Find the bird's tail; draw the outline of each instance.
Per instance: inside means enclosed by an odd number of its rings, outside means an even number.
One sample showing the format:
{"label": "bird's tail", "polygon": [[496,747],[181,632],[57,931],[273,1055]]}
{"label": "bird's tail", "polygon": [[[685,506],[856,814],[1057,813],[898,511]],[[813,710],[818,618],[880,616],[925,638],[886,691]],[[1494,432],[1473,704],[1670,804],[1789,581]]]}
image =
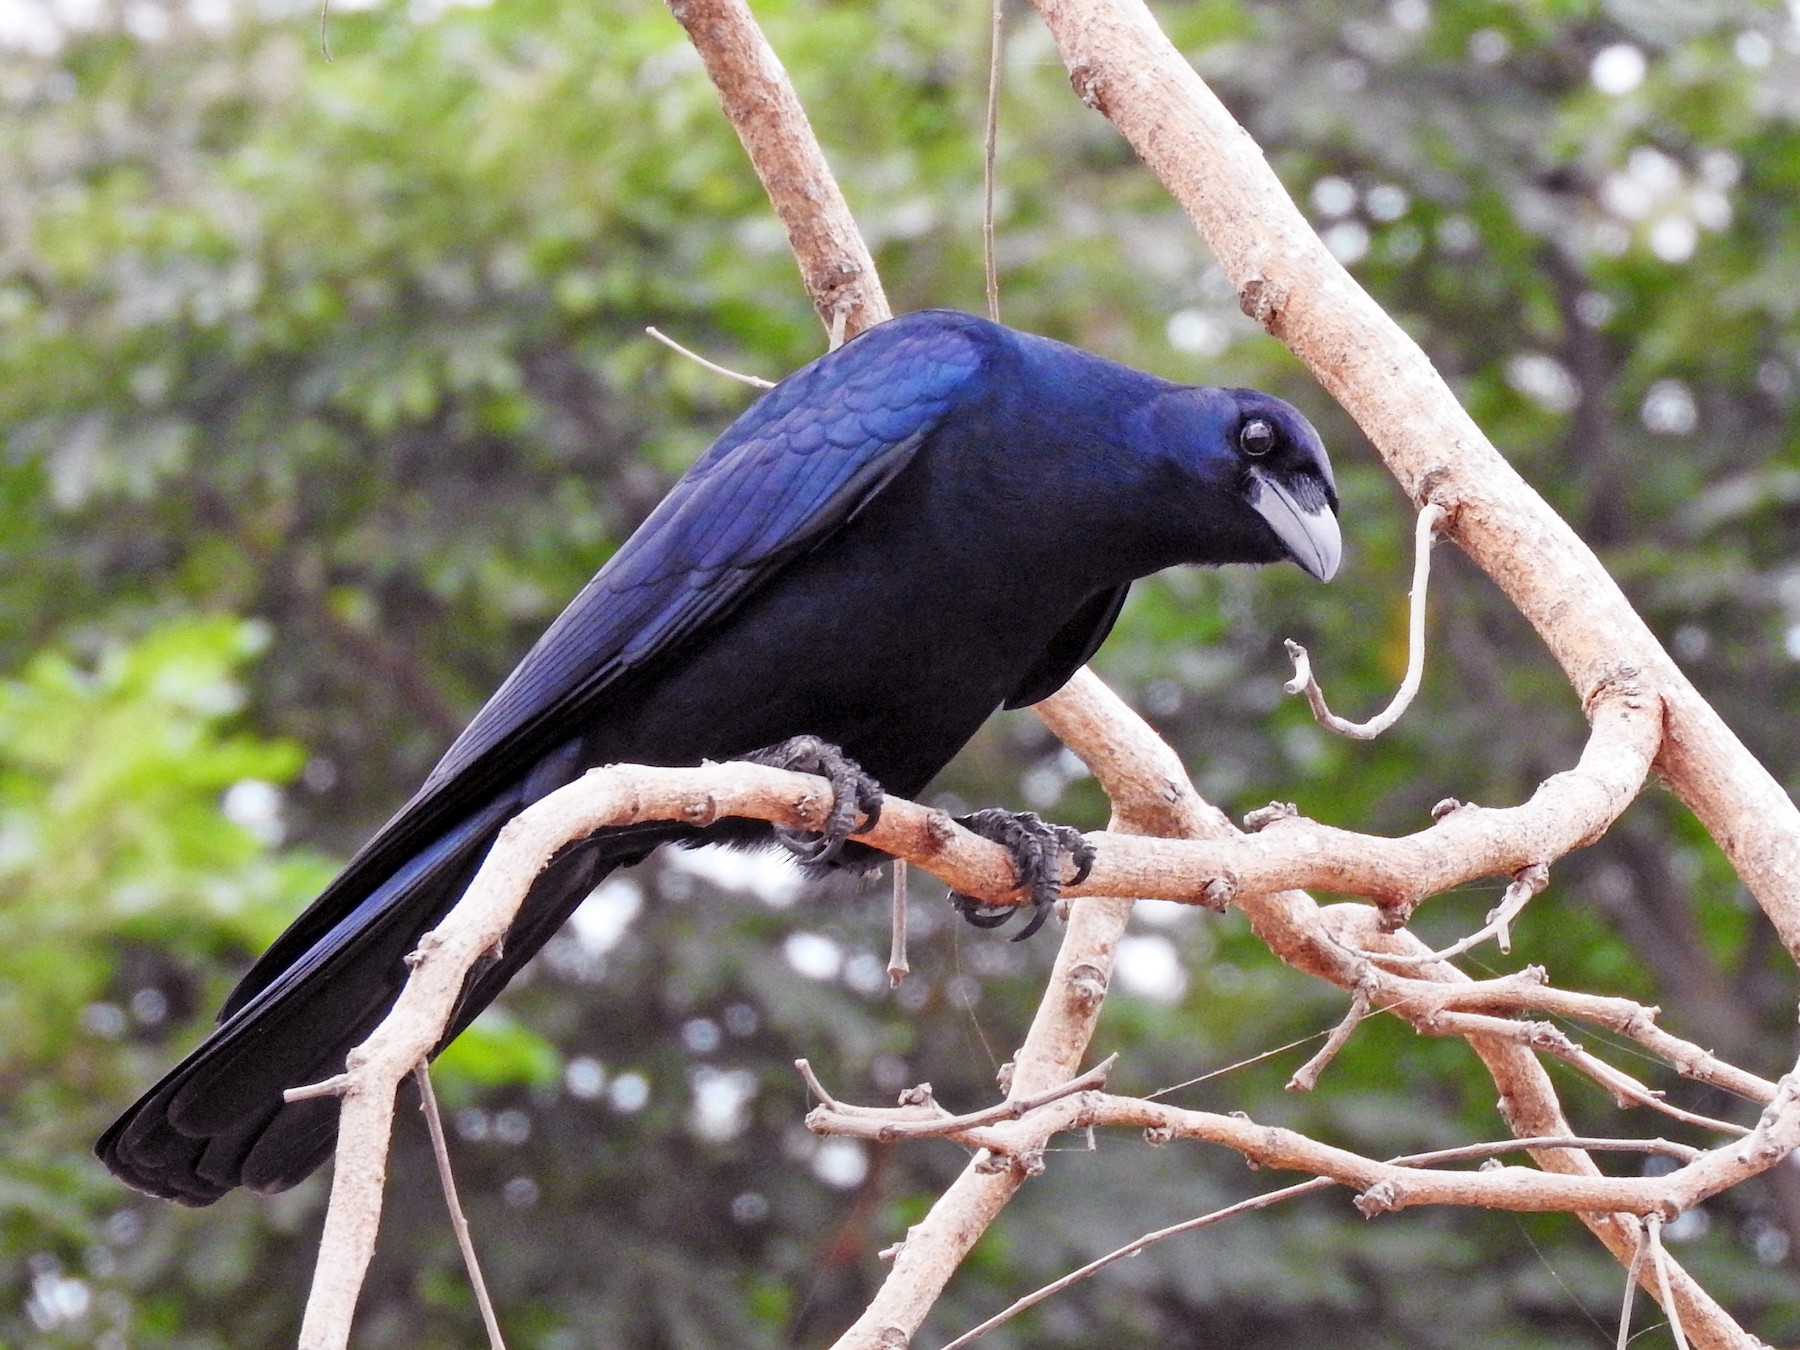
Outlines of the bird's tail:
{"label": "bird's tail", "polygon": [[[127,1111],[98,1141],[95,1152],[113,1173],[139,1190],[188,1205],[207,1205],[239,1184],[263,1193],[287,1189],[307,1176],[329,1156],[336,1142],[339,1102],[334,1096],[284,1103],[283,1091],[341,1073],[349,1050],[367,1038],[393,1003],[406,978],[405,957],[466,889],[493,839],[519,803],[507,799],[467,819],[398,869],[293,962],[227,1015],[210,1036]],[[557,929],[597,882],[614,868],[644,857],[661,839],[635,830],[609,832],[566,850],[537,878],[499,957],[472,973],[445,1043],[477,1015]]]}

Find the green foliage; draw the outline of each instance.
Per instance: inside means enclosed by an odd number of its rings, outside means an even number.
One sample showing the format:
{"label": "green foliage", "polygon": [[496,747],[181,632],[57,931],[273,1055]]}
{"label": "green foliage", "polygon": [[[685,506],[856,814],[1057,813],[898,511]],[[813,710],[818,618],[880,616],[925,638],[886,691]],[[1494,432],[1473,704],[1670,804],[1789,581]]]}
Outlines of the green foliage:
{"label": "green foliage", "polygon": [[[823,346],[778,228],[677,26],[657,7],[526,1],[484,9],[398,3],[328,15],[331,61],[318,54],[315,11],[144,5],[43,48],[0,48],[0,540],[0,1026],[0,1342],[209,1346],[291,1341],[317,1223],[319,1187],[182,1214],[122,1193],[86,1156],[93,1135],[195,1038],[234,974],[396,804],[528,642],[748,396],[640,337],[653,322],[730,365],[777,377]],[[1800,592],[1793,569],[1800,330],[1800,44],[1792,16],[1752,4],[1600,5],[1590,0],[1192,1],[1159,16],[1251,130],[1333,247],[1429,352],[1505,452],[1599,550],[1699,684],[1779,775],[1800,764]],[[881,893],[733,889],[696,865],[657,862],[620,884],[439,1062],[460,1171],[514,1345],[820,1344],[854,1315],[883,1269],[875,1259],[962,1162],[947,1146],[832,1155],[804,1133],[791,1059],[806,1053],[836,1091],[866,1101],[926,1079],[949,1104],[975,1106],[1024,1030],[1049,954],[953,926],[921,895],[912,980],[887,993]],[[1358,712],[1385,700],[1405,658],[1406,505],[1348,424],[1246,318],[1186,221],[1101,119],[1080,106],[1034,17],[1009,19],[998,220],[1005,318],[1175,377],[1272,388],[1314,415],[1337,463],[1350,554],[1330,589],[1286,571],[1171,575],[1139,587],[1099,665],[1180,748],[1204,790],[1234,811],[1280,796],[1335,824],[1416,830],[1440,797],[1512,802],[1579,753],[1581,710],[1525,625],[1450,549],[1439,549],[1425,696],[1393,734],[1367,747],[1329,739],[1279,689],[1283,635],[1309,643],[1336,706]],[[1410,1213],[1367,1226],[1335,1195],[1193,1236],[1055,1299],[996,1345],[1285,1344],[1533,1346],[1604,1341],[1621,1277],[1570,1219]],[[1344,1001],[1274,962],[1238,919],[1144,914],[1102,1028],[1124,1086],[1297,1126],[1378,1155],[1501,1132],[1489,1082],[1463,1048],[1371,1021],[1307,1098],[1281,1090]],[[979,216],[986,4],[776,0],[757,9],[800,87],[899,307],[982,304]],[[1560,982],[1662,1002],[1669,1025],[1771,1074],[1789,1063],[1794,970],[1695,821],[1653,794],[1602,843],[1562,864],[1496,969],[1541,960]],[[1104,1138],[1098,1153],[1059,1152],[952,1288],[931,1329],[947,1335],[1110,1245],[1267,1185],[1231,1159]],[[479,1336],[416,1130],[403,1135],[363,1344],[469,1344]],[[1791,1188],[1768,1186],[1711,1201],[1680,1253],[1766,1339],[1800,1336]],[[999,717],[941,784],[964,802],[1020,801],[1087,827],[1104,822],[1101,794],[1028,714]],[[1481,882],[1424,908],[1419,930],[1448,939],[1477,923],[1501,884]],[[1595,1132],[1652,1129],[1570,1082],[1570,1112]],[[1734,1111],[1607,1044],[1589,1042],[1697,1110]]]}
{"label": "green foliage", "polygon": [[52,1297],[62,1260],[78,1252],[107,1252],[105,1220],[120,1200],[85,1154],[114,1101],[154,1069],[170,1031],[191,1040],[223,992],[228,970],[273,938],[297,904],[330,877],[329,867],[307,852],[276,852],[278,786],[300,769],[300,747],[237,730],[246,695],[240,670],[268,641],[261,625],[234,619],[193,617],[169,623],[136,642],[110,638],[90,661],[46,650],[0,687],[0,997],[0,1083],[6,1083],[0,1125],[10,1143],[0,1167],[0,1249],[8,1253],[3,1281],[10,1308]]}

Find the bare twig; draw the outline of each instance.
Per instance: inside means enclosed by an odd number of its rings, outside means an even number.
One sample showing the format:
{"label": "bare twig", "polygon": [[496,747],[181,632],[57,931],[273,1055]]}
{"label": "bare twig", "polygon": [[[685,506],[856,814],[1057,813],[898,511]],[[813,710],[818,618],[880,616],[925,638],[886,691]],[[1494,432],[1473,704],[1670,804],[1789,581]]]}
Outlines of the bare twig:
{"label": "bare twig", "polygon": [[348,1074],[341,1074],[310,1084],[293,1087],[285,1090],[283,1094],[283,1100],[290,1103],[318,1097],[333,1096],[343,1096],[349,1088],[351,1080]]}
{"label": "bare twig", "polygon": [[1475,1036],[1512,1041],[1561,1060],[1596,1082],[1622,1106],[1646,1106],[1681,1122],[1719,1133],[1741,1136],[1751,1133],[1745,1126],[1677,1108],[1632,1076],[1586,1051],[1555,1025],[1545,1022],[1520,1021],[1470,1013],[1444,1013],[1414,1020],[1415,1027],[1423,1033],[1444,1036]]}
{"label": "bare twig", "polygon": [[1639,1283],[1648,1253],[1649,1234],[1647,1224],[1640,1227],[1638,1241],[1629,1264],[1616,1343],[1616,1350],[1625,1350],[1629,1343],[1631,1316]]}
{"label": "bare twig", "polygon": [[1644,1224],[1647,1242],[1656,1274],[1660,1301],[1667,1312],[1671,1330],[1678,1350],[1689,1350],[1689,1344],[1682,1325],[1677,1301],[1672,1296],[1669,1275],[1669,1262],[1661,1238],[1663,1219],[1661,1215],[1653,1214],[1646,1217]]}
{"label": "bare twig", "polygon": [[[1149,834],[1198,836],[1232,831],[1224,815],[1199,799],[1173,751],[1100,680],[1085,669],[1037,709],[1047,724],[1086,763],[1113,802],[1112,827]],[[904,1343],[912,1338],[959,1263],[1027,1177],[1027,1169],[1011,1167],[989,1172],[971,1163],[894,1250],[892,1269],[862,1314],[835,1344],[844,1350]],[[1114,956],[1132,910],[1132,901],[1107,897],[1074,905],[1049,981],[1024,1045],[1016,1056],[1011,1092],[1022,1095],[1052,1087],[1073,1075],[1091,1040],[1110,980]]]}
{"label": "bare twig", "polygon": [[[1213,904],[1222,878],[1247,913],[1253,896],[1307,886],[1370,896],[1403,916],[1422,898],[1486,875],[1511,875],[1554,860],[1597,839],[1637,795],[1661,740],[1660,705],[1628,685],[1611,690],[1593,709],[1593,731],[1577,765],[1544,781],[1526,804],[1501,809],[1470,805],[1444,815],[1427,829],[1394,840],[1328,827],[1300,816],[1280,818],[1252,835],[1228,834],[1187,841],[1091,834],[1100,855],[1089,881],[1067,893],[1105,892],[1176,898],[1190,904]],[[1357,977],[1344,963],[1349,954],[1335,954],[1329,959],[1351,986]]]}
{"label": "bare twig", "polygon": [[1436,501],[1428,501],[1417,517],[1415,532],[1415,562],[1410,600],[1408,664],[1401,684],[1386,710],[1363,722],[1352,722],[1332,712],[1312,671],[1307,648],[1290,639],[1283,643],[1295,667],[1294,677],[1283,686],[1290,695],[1304,692],[1316,720],[1327,729],[1356,740],[1375,739],[1399,720],[1416,696],[1422,680],[1425,649],[1425,620],[1433,534],[1447,514]]}
{"label": "bare twig", "polygon": [[489,1292],[478,1261],[466,1215],[458,1195],[439,1108],[427,1063],[421,1062],[413,1072],[421,1095],[421,1109],[425,1117],[451,1224],[468,1273],[491,1350],[505,1350],[505,1345]]}
{"label": "bare twig", "polygon": [[[868,1108],[843,1103],[827,1094],[804,1058],[795,1062],[806,1082],[822,1104],[807,1115],[806,1126],[816,1134],[865,1138],[880,1142],[924,1138],[961,1137],[988,1125],[1017,1120],[1043,1107],[1103,1086],[1118,1057],[1115,1053],[1077,1077],[1025,1098],[1014,1097],[974,1112],[954,1116],[931,1099],[890,1108]],[[1008,1151],[1004,1142],[982,1140],[979,1146]]]}
{"label": "bare twig", "polygon": [[1486,1142],[1403,1156],[1391,1160],[1395,1165],[1422,1166],[1493,1157],[1520,1150],[1533,1151],[1578,1149],[1591,1152],[1626,1152],[1674,1158],[1684,1163],[1694,1161],[1702,1156],[1703,1151],[1692,1146],[1660,1138],[1638,1139],[1568,1135],[1562,1136],[1528,1137]]}
{"label": "bare twig", "polygon": [[1345,1016],[1332,1031],[1321,1049],[1293,1074],[1285,1087],[1291,1091],[1312,1091],[1324,1071],[1348,1042],[1356,1027],[1368,1014],[1370,1005],[1370,981],[1362,981],[1355,987],[1350,1007]]}
{"label": "bare twig", "polygon": [[[1318,1177],[1236,1203],[1194,1218],[1145,1234],[1015,1301],[997,1314],[943,1345],[940,1350],[958,1350],[1046,1299],[1095,1274],[1107,1266],[1143,1250],[1155,1243],[1310,1193],[1326,1190],[1339,1183],[1328,1177]],[[1665,1141],[1635,1141],[1570,1137],[1538,1140],[1508,1140],[1393,1159],[1395,1166],[1468,1159],[1533,1147],[1577,1147],[1663,1153],[1678,1157],[1694,1155],[1699,1151]]]}
{"label": "bare twig", "polygon": [[1110,1264],[1141,1251],[1157,1242],[1306,1194],[1330,1188],[1335,1183],[1326,1178],[1316,1178],[1237,1203],[1195,1218],[1148,1233],[1019,1299],[999,1313],[945,1344],[940,1350],[958,1350],[1040,1302],[1089,1277]]}
{"label": "bare twig", "polygon": [[[1533,966],[1506,976],[1457,984],[1411,979],[1377,970],[1370,978],[1376,990],[1376,1003],[1427,1032],[1435,1014],[1456,1009],[1488,1013],[1537,1011],[1590,1022],[1632,1040],[1685,1076],[1764,1105],[1773,1100],[1777,1084],[1729,1064],[1699,1046],[1662,1030],[1654,1021],[1658,1010],[1629,1000],[1559,989],[1549,985],[1543,968]],[[1342,912],[1364,913],[1361,906],[1332,907],[1322,913],[1328,921]],[[1389,952],[1372,954],[1385,965],[1391,958]]]}
{"label": "bare twig", "polygon": [[896,988],[910,971],[908,959],[908,890],[909,882],[908,863],[903,859],[895,859],[891,865],[892,894],[890,920],[890,956],[886,967],[890,988]]}
{"label": "bare twig", "polygon": [[999,291],[995,247],[995,196],[998,128],[1004,52],[1004,0],[991,0],[990,51],[987,98],[984,125],[984,162],[983,239],[986,288],[989,317],[996,322],[1000,321]]}
{"label": "bare twig", "polygon": [[773,382],[757,376],[732,370],[697,353],[652,326],[646,326],[645,333],[659,343],[711,372],[758,389],[765,390],[775,387]]}
{"label": "bare twig", "polygon": [[1445,948],[1435,951],[1405,956],[1376,953],[1360,953],[1391,967],[1424,965],[1450,960],[1465,953],[1491,938],[1497,942],[1502,952],[1510,952],[1510,925],[1523,911],[1526,905],[1548,885],[1549,869],[1539,862],[1520,869],[1508,886],[1499,905],[1487,915],[1483,927]]}
{"label": "bare twig", "polygon": [[[1519,1137],[1549,1137],[1570,1132],[1547,1071],[1528,1046],[1479,1034],[1468,1041],[1500,1088],[1499,1106],[1509,1126]],[[1743,1332],[1721,1306],[1679,1266],[1671,1262],[1671,1282],[1688,1331],[1698,1333],[1702,1346],[1750,1350],[1760,1344]],[[1401,950],[1418,951],[1423,945],[1408,932],[1383,932],[1378,917],[1362,905],[1340,904],[1321,910],[1320,921],[1339,941],[1350,947],[1371,947],[1384,940]],[[1641,1228],[1635,1219],[1626,1215],[1580,1211],[1577,1216],[1624,1266],[1629,1264]],[[1789,1081],[1785,1079],[1769,1095],[1770,1107],[1763,1115],[1771,1134],[1758,1139],[1757,1134],[1713,1152],[1722,1157],[1752,1152],[1762,1155],[1778,1152],[1787,1142],[1772,1135],[1791,1119],[1789,1107],[1779,1105]],[[1600,1174],[1589,1153],[1575,1148],[1532,1149],[1532,1159],[1549,1173],[1594,1176]],[[1420,997],[1434,983],[1441,983],[1448,993],[1477,988],[1478,984],[1452,965],[1422,968],[1421,978],[1400,981],[1410,997]],[[1696,1193],[1676,1185],[1665,1197],[1668,1209],[1675,1213],[1696,1203]],[[1523,972],[1503,982],[1522,989],[1530,983]]]}

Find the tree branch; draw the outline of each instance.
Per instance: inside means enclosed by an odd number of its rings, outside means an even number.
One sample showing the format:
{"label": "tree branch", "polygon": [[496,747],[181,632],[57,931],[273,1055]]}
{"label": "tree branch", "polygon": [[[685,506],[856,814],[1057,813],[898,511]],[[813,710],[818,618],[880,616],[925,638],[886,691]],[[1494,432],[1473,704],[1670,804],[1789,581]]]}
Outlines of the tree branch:
{"label": "tree branch", "polygon": [[892,315],[875,266],[785,71],[742,0],[669,0],[669,8],[700,54],[728,116],[785,228],[808,294],[832,338],[833,346]]}

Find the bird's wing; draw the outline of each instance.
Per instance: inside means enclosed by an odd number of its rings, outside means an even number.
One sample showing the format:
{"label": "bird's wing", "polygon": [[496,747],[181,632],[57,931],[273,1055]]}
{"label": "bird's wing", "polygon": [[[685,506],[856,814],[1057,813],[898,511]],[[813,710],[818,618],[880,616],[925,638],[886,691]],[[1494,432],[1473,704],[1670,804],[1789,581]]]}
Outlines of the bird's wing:
{"label": "bird's wing", "polygon": [[948,313],[917,315],[877,327],[784,380],[729,427],[550,627],[443,757],[416,795],[357,853],[344,870],[247,973],[219,1014],[226,1019],[369,902],[379,905],[384,881],[465,818],[505,793],[579,729],[585,717],[617,684],[734,607],[778,567],[849,521],[902,470],[983,368],[989,354],[983,331]]}
{"label": "bird's wing", "polygon": [[985,350],[977,336],[958,326],[901,322],[874,330],[797,372],[765,396],[725,432],[552,625],[444,756],[421,790],[421,798],[539,727],[566,728],[567,719],[626,674],[650,662],[735,605],[781,564],[812,547],[852,518],[902,470],[984,364]]}

